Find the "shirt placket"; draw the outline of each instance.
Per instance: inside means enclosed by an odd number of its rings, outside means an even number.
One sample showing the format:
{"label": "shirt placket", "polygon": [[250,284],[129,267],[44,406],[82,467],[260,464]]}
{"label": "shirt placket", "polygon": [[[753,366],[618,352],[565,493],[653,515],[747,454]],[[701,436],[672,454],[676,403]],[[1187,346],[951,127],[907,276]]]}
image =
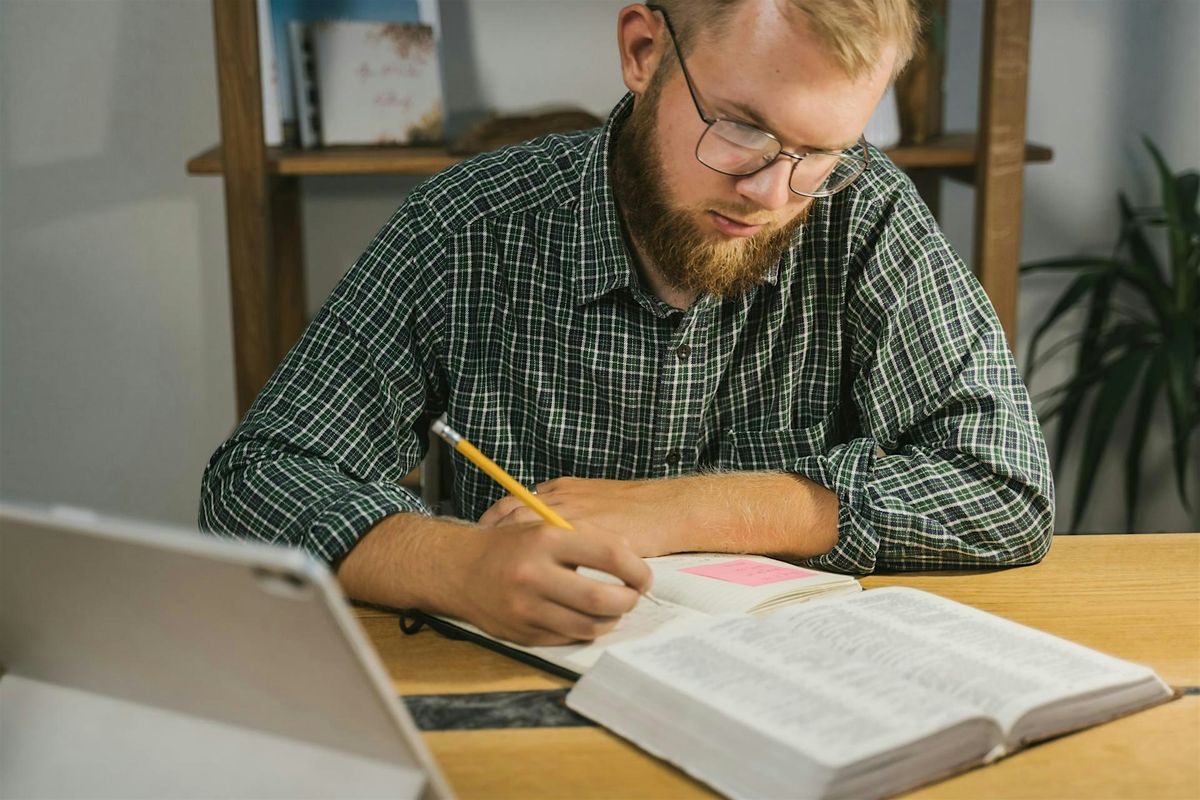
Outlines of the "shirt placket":
{"label": "shirt placket", "polygon": [[705,381],[709,372],[704,367],[707,352],[706,333],[712,313],[712,300],[705,296],[676,318],[679,323],[668,327],[669,334],[663,337],[659,360],[657,399],[653,423],[653,441],[651,474],[666,477],[688,474],[696,471],[703,405],[706,394]]}

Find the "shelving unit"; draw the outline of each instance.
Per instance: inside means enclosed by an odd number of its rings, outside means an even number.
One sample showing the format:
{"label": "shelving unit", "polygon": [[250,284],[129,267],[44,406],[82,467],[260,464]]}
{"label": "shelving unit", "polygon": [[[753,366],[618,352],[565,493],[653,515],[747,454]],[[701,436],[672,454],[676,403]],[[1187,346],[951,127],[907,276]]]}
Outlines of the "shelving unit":
{"label": "shelving unit", "polygon": [[[186,170],[192,175],[224,176],[238,412],[242,416],[283,356],[299,336],[305,324],[300,179],[316,175],[431,175],[460,160],[437,147],[349,147],[308,150],[264,147],[255,0],[213,0],[222,143],[189,159]],[[973,266],[1004,327],[1011,346],[1015,338],[1022,176],[1024,163],[1050,161],[1050,149],[1024,142],[1027,71],[1031,0],[985,0],[978,133],[961,132],[941,134],[921,145],[894,148],[887,155],[909,172],[936,216],[939,184],[943,175],[974,184],[977,193]],[[932,127],[941,131],[940,89],[932,90]],[[926,81],[941,86],[940,66],[929,71]]]}

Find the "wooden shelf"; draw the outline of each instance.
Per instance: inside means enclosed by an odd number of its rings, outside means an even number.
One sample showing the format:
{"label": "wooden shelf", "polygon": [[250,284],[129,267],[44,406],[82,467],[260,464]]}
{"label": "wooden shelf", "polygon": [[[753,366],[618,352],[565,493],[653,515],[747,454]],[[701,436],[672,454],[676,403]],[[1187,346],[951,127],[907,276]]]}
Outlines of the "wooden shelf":
{"label": "wooden shelf", "polygon": [[[403,147],[365,146],[361,147],[334,147],[305,150],[294,148],[266,148],[267,169],[270,174],[292,176],[342,175],[431,175],[461,161],[464,157],[451,155],[442,147]],[[977,137],[973,132],[949,133],[924,145],[899,147],[886,151],[893,162],[903,168],[942,169],[972,168],[977,162]],[[187,161],[188,175],[219,175],[223,173],[221,146],[217,145]],[[1025,149],[1025,162],[1045,162],[1051,160],[1053,151],[1043,146],[1027,142]]]}
{"label": "wooden shelf", "polygon": [[[951,132],[922,145],[900,147],[885,151],[894,163],[905,169],[924,168],[944,169],[973,168],[979,163],[977,143],[978,137],[974,132]],[[1024,159],[1025,163],[1039,163],[1052,161],[1053,151],[1048,147],[1026,141]]]}
{"label": "wooden shelf", "polygon": [[[401,175],[431,175],[461,161],[463,157],[451,155],[442,147],[408,147],[365,146],[361,147],[334,147],[305,150],[297,148],[266,147],[267,170],[270,174],[291,176],[396,174]],[[188,175],[219,175],[223,173],[222,148],[218,145],[195,156],[187,162]]]}

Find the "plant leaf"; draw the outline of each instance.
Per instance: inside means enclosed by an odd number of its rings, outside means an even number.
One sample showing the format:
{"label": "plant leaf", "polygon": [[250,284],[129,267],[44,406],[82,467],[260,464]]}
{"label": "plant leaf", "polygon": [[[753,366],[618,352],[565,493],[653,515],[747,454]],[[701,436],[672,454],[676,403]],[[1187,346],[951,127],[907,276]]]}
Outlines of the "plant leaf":
{"label": "plant leaf", "polygon": [[1153,160],[1159,174],[1162,210],[1167,222],[1169,243],[1173,264],[1177,264],[1181,252],[1179,244],[1176,240],[1180,229],[1179,201],[1175,177],[1158,148],[1148,137],[1142,136],[1143,141]]}
{"label": "plant leaf", "polygon": [[1036,364],[1029,365],[1031,375],[1034,369],[1043,367],[1052,360],[1063,350],[1078,343],[1082,339],[1082,334],[1074,334],[1061,339],[1042,352]]}
{"label": "plant leaf", "polygon": [[1166,375],[1167,393],[1172,420],[1174,461],[1179,496],[1185,508],[1190,509],[1186,478],[1191,434],[1197,423],[1200,395],[1193,391],[1192,383],[1197,364],[1196,340],[1187,317],[1182,315],[1178,317],[1166,343]]}
{"label": "plant leaf", "polygon": [[1176,178],[1176,191],[1179,201],[1179,212],[1184,231],[1192,237],[1200,237],[1200,174],[1195,170],[1179,174]]}
{"label": "plant leaf", "polygon": [[[1190,215],[1181,209],[1181,201],[1178,183],[1161,153],[1148,137],[1143,136],[1143,140],[1154,161],[1160,177],[1163,212],[1167,222],[1167,233],[1172,269],[1172,282],[1175,287],[1175,295],[1180,311],[1194,308],[1193,279],[1189,252],[1196,247],[1191,242],[1190,232],[1186,230],[1184,220]],[[1181,177],[1184,183],[1183,190],[1190,193],[1190,186],[1185,173]]]}
{"label": "plant leaf", "polygon": [[[1052,389],[1038,395],[1036,399],[1037,405],[1042,406],[1050,399],[1054,398],[1058,401],[1048,409],[1038,413],[1040,421],[1046,422],[1063,413],[1067,407],[1078,405],[1078,401],[1072,398],[1084,396],[1098,381],[1103,375],[1102,371],[1095,374],[1075,377]],[[1056,467],[1061,459],[1056,459]]]}
{"label": "plant leaf", "polygon": [[1145,299],[1147,304],[1158,319],[1164,321],[1170,317],[1174,310],[1174,299],[1170,287],[1165,283],[1161,274],[1141,270],[1131,264],[1116,262],[1115,274],[1118,281],[1137,289]]}
{"label": "plant leaf", "polygon": [[1119,248],[1124,244],[1128,245],[1136,266],[1162,279],[1163,271],[1158,256],[1149,245],[1141,228],[1143,221],[1134,210],[1124,192],[1118,192],[1118,204],[1122,219],[1122,226],[1117,246]]}
{"label": "plant leaf", "polygon": [[1093,388],[1104,385],[1110,373],[1119,361],[1123,352],[1133,348],[1151,349],[1153,328],[1139,321],[1129,321],[1113,327],[1103,335],[1097,334],[1091,346],[1093,353],[1089,356],[1091,360],[1087,366],[1078,366],[1070,379],[1054,389],[1052,393],[1059,398],[1057,405],[1040,418],[1048,420],[1056,416],[1060,417],[1055,450],[1054,470],[1061,469],[1073,429],[1078,418],[1084,415],[1084,408],[1089,394]]}
{"label": "plant leaf", "polygon": [[1102,462],[1102,456],[1107,447],[1116,421],[1138,374],[1145,364],[1145,349],[1130,348],[1111,366],[1092,406],[1080,464],[1073,511],[1072,530],[1077,529],[1091,493],[1096,475]]}
{"label": "plant leaf", "polygon": [[1126,281],[1143,292],[1152,308],[1159,317],[1165,319],[1173,306],[1173,298],[1160,261],[1146,239],[1138,216],[1133,210],[1125,194],[1121,191],[1118,195],[1118,203],[1122,219],[1122,226],[1117,246],[1118,250],[1123,246],[1128,247],[1132,262],[1118,265],[1117,270]]}
{"label": "plant leaf", "polygon": [[[1026,380],[1031,380],[1037,363],[1036,357],[1038,344],[1042,337],[1058,318],[1069,310],[1101,281],[1108,272],[1097,272],[1089,271],[1078,276],[1064,291],[1054,306],[1038,328],[1031,339],[1027,360],[1030,366]],[[1109,266],[1111,262],[1106,261],[1104,265]]]}
{"label": "plant leaf", "polygon": [[[1107,272],[1097,279],[1095,288],[1090,299],[1088,315],[1084,325],[1076,362],[1076,374],[1085,375],[1100,368],[1108,351],[1103,346],[1103,333],[1108,311],[1110,295],[1115,282],[1112,272]],[[1063,413],[1058,432],[1058,459],[1060,464],[1072,431],[1083,406],[1084,392],[1068,393],[1067,400],[1071,403]]]}
{"label": "plant leaf", "polygon": [[1109,268],[1114,261],[1110,258],[1079,256],[1061,258],[1047,259],[1028,263],[1020,266],[1020,273],[1030,273],[1044,271],[1054,271],[1070,269],[1092,269],[1096,270]]}
{"label": "plant leaf", "polygon": [[1193,171],[1179,174],[1176,178],[1176,194],[1179,201],[1178,216],[1181,263],[1174,265],[1179,278],[1175,287],[1179,310],[1196,312],[1200,301],[1197,291],[1200,284],[1200,208],[1197,203],[1200,198],[1200,175]]}
{"label": "plant leaf", "polygon": [[1139,499],[1142,455],[1153,410],[1162,388],[1165,372],[1165,353],[1160,350],[1152,359],[1147,367],[1135,411],[1129,443],[1129,451],[1125,466],[1126,531],[1132,533]]}

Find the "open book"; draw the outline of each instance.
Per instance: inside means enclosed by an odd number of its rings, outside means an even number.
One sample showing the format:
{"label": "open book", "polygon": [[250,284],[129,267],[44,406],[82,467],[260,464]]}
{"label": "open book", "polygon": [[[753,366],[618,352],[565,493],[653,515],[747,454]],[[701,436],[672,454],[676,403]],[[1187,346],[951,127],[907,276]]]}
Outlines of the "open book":
{"label": "open book", "polygon": [[[523,654],[539,666],[573,678],[587,671],[610,645],[636,640],[669,630],[684,630],[725,614],[760,615],[819,596],[860,591],[861,587],[853,577],[804,568],[763,556],[730,554],[694,553],[648,558],[646,562],[653,572],[652,592],[658,604],[644,597],[611,631],[593,641],[565,645],[528,647],[496,638],[463,621],[441,617],[429,620],[434,627],[449,635],[462,635],[511,655]],[[614,577],[581,567],[580,572],[598,580],[617,582]]]}
{"label": "open book", "polygon": [[884,588],[787,608],[765,618],[731,617],[609,648],[568,694],[567,705],[732,797],[876,797],[895,793],[1000,758],[1032,742],[1084,728],[1171,698],[1173,692],[1151,670],[937,596],[909,588]]}

